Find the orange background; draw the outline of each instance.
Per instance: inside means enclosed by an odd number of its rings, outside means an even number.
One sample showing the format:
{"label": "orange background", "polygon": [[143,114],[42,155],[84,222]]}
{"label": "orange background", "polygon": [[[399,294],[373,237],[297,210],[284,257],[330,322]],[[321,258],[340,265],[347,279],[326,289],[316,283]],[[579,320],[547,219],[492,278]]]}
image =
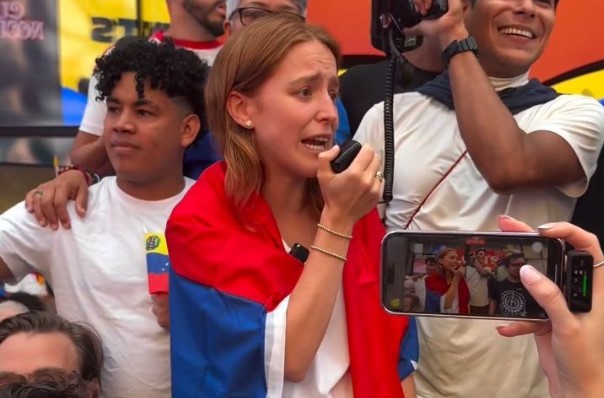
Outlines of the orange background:
{"label": "orange background", "polygon": [[[531,71],[533,75],[544,81],[555,77],[579,67],[598,61],[604,61],[604,46],[600,41],[604,36],[604,0],[561,0],[558,7],[556,25],[549,44],[544,54]],[[334,34],[343,47],[344,55],[381,54],[371,47],[369,35],[371,0],[309,0],[308,20],[326,27]]]}

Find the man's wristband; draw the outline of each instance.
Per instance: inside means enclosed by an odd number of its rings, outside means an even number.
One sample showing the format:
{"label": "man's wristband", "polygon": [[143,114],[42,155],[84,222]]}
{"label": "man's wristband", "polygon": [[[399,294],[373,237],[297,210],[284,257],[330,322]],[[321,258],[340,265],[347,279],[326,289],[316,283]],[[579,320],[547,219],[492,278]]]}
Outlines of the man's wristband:
{"label": "man's wristband", "polygon": [[479,53],[477,43],[473,37],[470,36],[462,40],[455,40],[450,43],[442,52],[441,57],[446,68],[449,64],[452,57],[459,53],[471,51],[478,57]]}
{"label": "man's wristband", "polygon": [[68,166],[63,166],[59,168],[57,175],[60,175],[65,172],[71,170],[77,170],[83,173],[86,180],[88,186],[98,183],[102,179],[99,175],[92,171],[81,167],[77,165],[66,165]]}

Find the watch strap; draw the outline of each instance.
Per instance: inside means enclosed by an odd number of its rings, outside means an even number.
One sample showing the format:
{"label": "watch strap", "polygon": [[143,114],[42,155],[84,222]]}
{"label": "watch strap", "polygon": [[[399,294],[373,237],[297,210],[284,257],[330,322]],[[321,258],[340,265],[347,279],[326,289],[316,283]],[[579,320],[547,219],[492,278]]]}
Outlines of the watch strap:
{"label": "watch strap", "polygon": [[442,58],[446,68],[449,64],[452,57],[459,53],[471,51],[478,57],[478,47],[476,42],[473,37],[470,36],[464,39],[452,41],[442,52]]}

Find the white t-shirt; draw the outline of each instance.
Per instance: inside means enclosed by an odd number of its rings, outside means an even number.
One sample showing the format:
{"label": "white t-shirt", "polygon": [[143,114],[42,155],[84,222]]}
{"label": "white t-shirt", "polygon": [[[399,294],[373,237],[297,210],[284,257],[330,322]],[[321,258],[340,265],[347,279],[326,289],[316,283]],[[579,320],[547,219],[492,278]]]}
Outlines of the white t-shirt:
{"label": "white t-shirt", "polygon": [[[267,398],[353,398],[352,389],[352,381],[349,370],[350,364],[344,301],[342,289],[340,287],[330,321],[322,341],[304,379],[296,384],[284,380],[286,317],[290,296],[286,297],[276,308],[267,315],[266,323],[265,352],[265,371],[267,382]],[[289,247],[284,243],[285,250],[290,251]]]}
{"label": "white t-shirt", "polygon": [[[93,75],[90,79],[88,89],[87,102],[79,130],[97,136],[101,136],[103,131],[103,125],[105,116],[107,109],[104,101],[97,101],[98,92],[95,88],[99,80]],[[173,39],[174,44],[179,47],[192,51],[201,59],[207,61],[211,67],[219,51],[222,47],[221,43],[217,41],[203,42],[195,42]],[[163,32],[157,32],[149,39],[158,42],[162,42],[164,38]]]}
{"label": "white t-shirt", "polygon": [[[444,319],[419,317],[420,360],[416,376],[418,396],[422,398],[460,397],[467,398],[542,398],[549,397],[546,381],[540,369],[535,345],[532,336],[507,339],[498,335],[495,329],[499,321]],[[584,193],[588,182],[587,178],[563,187],[527,190],[509,195],[499,195],[493,192],[467,154],[431,195],[408,226],[412,230],[458,230],[497,231],[496,215],[508,214],[535,226],[548,222],[569,219],[577,197]],[[395,157],[393,200],[385,210],[387,230],[402,229],[424,198],[466,149],[458,128],[455,113],[433,99],[415,92],[394,95]],[[566,140],[574,150],[586,176],[593,175],[604,137],[604,108],[594,99],[576,95],[563,95],[550,102],[527,109],[514,116],[520,128],[528,133],[538,130],[550,131]],[[384,148],[383,103],[376,105],[367,112],[354,138],[362,142],[369,142],[378,152]],[[498,89],[524,84],[528,77],[522,76],[505,82],[497,81]]]}
{"label": "white t-shirt", "polygon": [[145,234],[156,232],[163,235],[169,214],[194,181],[187,179],[185,189],[175,197],[159,201],[143,201],[130,196],[118,188],[115,177],[106,177],[99,183],[91,187],[86,218],[82,219],[76,214],[73,201],[68,206],[72,229],[53,231],[39,226],[33,215],[27,212],[23,203],[19,203],[0,216],[0,255],[18,280],[32,270],[29,264],[46,277],[54,290],[58,313],[68,319],[86,322],[94,327],[102,338],[105,357],[102,378],[102,396],[106,398],[170,398],[169,333],[160,327],[151,311],[152,302],[148,291]]}
{"label": "white t-shirt", "polygon": [[475,268],[471,266],[465,266],[465,279],[468,286],[469,291],[470,295],[469,305],[478,307],[485,306],[489,304],[488,292],[488,277],[481,276]]}

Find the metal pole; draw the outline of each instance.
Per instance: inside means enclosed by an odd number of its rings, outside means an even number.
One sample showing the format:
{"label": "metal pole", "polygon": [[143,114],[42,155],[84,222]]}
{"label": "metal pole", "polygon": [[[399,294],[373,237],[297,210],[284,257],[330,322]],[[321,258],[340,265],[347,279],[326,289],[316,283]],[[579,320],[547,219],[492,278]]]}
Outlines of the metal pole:
{"label": "metal pole", "polygon": [[137,35],[140,37],[145,35],[145,33],[143,30],[143,0],[136,0],[136,11],[137,31]]}

